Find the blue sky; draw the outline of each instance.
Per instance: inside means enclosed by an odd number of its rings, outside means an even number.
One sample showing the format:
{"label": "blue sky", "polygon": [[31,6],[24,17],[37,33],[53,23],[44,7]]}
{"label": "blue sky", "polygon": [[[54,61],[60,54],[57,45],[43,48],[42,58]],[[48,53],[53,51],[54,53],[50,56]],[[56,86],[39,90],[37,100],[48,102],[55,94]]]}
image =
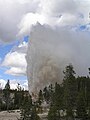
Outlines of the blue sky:
{"label": "blue sky", "polygon": [[5,71],[6,71],[11,67],[6,66],[2,66],[3,60],[4,62],[5,57],[8,53],[12,52],[13,48],[17,46],[18,46],[24,42],[27,43],[29,38],[29,36],[26,36],[22,39],[24,40],[17,40],[13,42],[6,44],[1,44],[0,47],[0,65],[1,63],[0,68],[0,79],[2,79],[6,81],[9,79],[10,80],[15,80],[16,79],[17,81],[18,79],[21,85],[25,82],[26,82],[27,78],[26,75],[17,75],[19,76],[15,75],[6,74]]}
{"label": "blue sky", "polygon": [[[49,26],[51,28],[55,28],[55,30],[56,32],[63,28],[66,28],[77,31],[78,32],[83,36],[85,31],[85,39],[87,36],[87,42],[88,44],[89,37],[87,33],[89,33],[90,31],[90,20],[89,16],[90,10],[90,0],[54,0],[52,1],[46,0],[42,2],[42,0],[13,0],[15,1],[9,0],[5,0],[7,1],[0,0],[0,79],[6,80],[9,79],[11,80],[18,79],[22,82],[20,83],[23,84],[26,79],[27,79],[25,71],[26,71],[26,63],[25,59],[27,48],[28,39],[29,41],[30,37],[27,35],[29,35],[35,30],[31,29],[38,24],[36,23],[38,23],[44,26],[45,25]],[[83,46],[87,43],[83,42],[82,45]],[[39,32],[39,36],[41,35],[40,33],[41,31]],[[89,55],[86,57],[89,58]],[[45,40],[47,36],[45,36]],[[84,46],[85,50],[86,50],[87,46],[86,49]],[[36,33],[38,32],[36,31],[35,31]],[[77,44],[76,48],[78,46]]]}

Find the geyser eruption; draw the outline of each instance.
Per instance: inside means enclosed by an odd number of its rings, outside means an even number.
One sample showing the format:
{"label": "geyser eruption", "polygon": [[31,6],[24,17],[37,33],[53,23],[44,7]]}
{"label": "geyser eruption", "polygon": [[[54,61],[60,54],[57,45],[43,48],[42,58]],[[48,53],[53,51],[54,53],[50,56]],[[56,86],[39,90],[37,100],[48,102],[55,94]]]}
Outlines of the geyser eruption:
{"label": "geyser eruption", "polygon": [[[28,66],[27,67],[27,72],[29,83],[29,87],[31,91],[36,91],[43,88],[44,86],[49,84],[51,83],[60,82],[60,80],[62,76],[61,74],[60,61],[58,57],[59,57],[56,49],[57,47],[57,43],[56,44],[55,46],[55,42],[53,38],[53,37],[50,32],[45,29],[47,28],[43,29],[44,28],[40,25],[38,25],[34,28],[33,29],[31,34],[31,38],[29,42],[28,50],[27,63],[30,65]],[[59,42],[57,40],[56,40],[56,42]],[[49,28],[48,29],[49,31]]]}
{"label": "geyser eruption", "polygon": [[[76,72],[79,74],[86,74],[86,71],[89,66],[90,66],[89,61],[88,63],[90,57],[87,54],[85,58],[84,56],[87,52],[89,49],[88,40],[88,35],[85,33],[78,32],[66,30],[63,28],[55,28],[53,29],[46,25],[42,25],[38,24],[37,25],[33,27],[32,31],[30,34],[30,40],[28,44],[27,59],[27,71],[28,83],[30,92],[36,92],[41,89],[45,86],[48,85],[52,83],[59,82],[59,84],[62,80],[63,75],[63,71],[66,65],[67,65],[70,63],[72,63],[74,67]],[[85,44],[81,45],[82,41],[84,43],[85,41]]]}
{"label": "geyser eruption", "polygon": [[[70,51],[70,46],[68,41],[66,41],[66,36],[63,35],[67,33],[65,33],[61,30],[62,31],[58,32],[55,30],[48,27],[50,26],[42,26],[39,24],[38,23],[35,27],[34,26],[30,35],[30,40],[28,44],[27,62],[27,75],[29,82],[29,86],[30,92],[35,91],[36,91],[43,88],[43,87],[52,83],[58,82],[60,83],[62,79],[62,72],[64,68],[67,63],[71,62],[71,55],[72,51]],[[68,31],[68,38],[69,40],[69,33]]]}

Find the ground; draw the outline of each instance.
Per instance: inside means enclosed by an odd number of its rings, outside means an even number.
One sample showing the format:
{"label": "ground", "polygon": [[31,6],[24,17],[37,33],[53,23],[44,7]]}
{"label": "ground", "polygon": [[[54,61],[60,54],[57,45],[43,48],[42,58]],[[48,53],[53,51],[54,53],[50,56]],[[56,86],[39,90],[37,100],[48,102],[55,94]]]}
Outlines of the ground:
{"label": "ground", "polygon": [[[14,110],[12,111],[8,111],[10,112],[4,111],[0,112],[0,120],[18,120],[19,117],[20,119],[20,111],[18,110]],[[42,113],[44,114],[37,114],[40,116],[41,120],[47,120],[46,115],[47,117],[47,113]]]}
{"label": "ground", "polygon": [[16,110],[14,111],[9,111],[11,112],[4,111],[0,112],[0,120],[18,120],[19,117],[20,119],[20,111]]}

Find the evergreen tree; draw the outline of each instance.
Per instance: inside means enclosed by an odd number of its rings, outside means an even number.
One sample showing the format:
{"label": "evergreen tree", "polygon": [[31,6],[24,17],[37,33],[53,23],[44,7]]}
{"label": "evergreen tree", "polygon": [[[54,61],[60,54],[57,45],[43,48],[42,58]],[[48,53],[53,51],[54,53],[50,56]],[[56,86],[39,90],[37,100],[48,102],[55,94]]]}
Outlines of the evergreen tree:
{"label": "evergreen tree", "polygon": [[50,97],[51,97],[50,101],[51,104],[50,109],[48,115],[48,120],[57,120],[61,119],[60,112],[60,110],[65,110],[66,112],[66,117],[65,115],[66,120],[74,120],[76,116],[81,120],[85,120],[90,119],[90,79],[87,75],[87,77],[81,77],[75,78],[75,72],[72,65],[68,65],[70,66],[66,66],[66,68],[64,72],[64,79],[62,84],[60,85],[56,83],[55,86],[52,97],[51,96],[50,91],[49,92]]}
{"label": "evergreen tree", "polygon": [[0,98],[0,112],[2,108],[2,100]]}
{"label": "evergreen tree", "polygon": [[49,91],[47,87],[46,86],[43,90],[43,95],[46,102],[49,103],[50,97]]}
{"label": "evergreen tree", "polygon": [[30,95],[29,96],[27,95],[24,99],[24,101],[21,107],[21,116],[20,120],[39,120],[39,116],[37,114],[35,105],[32,103],[32,99]]}
{"label": "evergreen tree", "polygon": [[[88,116],[90,120],[90,78],[88,76],[87,88],[87,101],[88,105],[87,103],[88,107]],[[89,75],[90,73],[90,67],[89,69]]]}
{"label": "evergreen tree", "polygon": [[85,98],[82,90],[78,93],[77,102],[77,109],[75,110],[77,110],[76,114],[77,112],[77,117],[82,120],[86,120],[87,118],[87,111],[86,107]]}
{"label": "evergreen tree", "polygon": [[[51,102],[50,109],[48,115],[48,120],[60,120],[61,116],[60,115],[60,110],[64,109],[63,108],[63,87],[56,83],[55,86],[54,90],[51,95],[50,93],[51,96],[52,94],[51,101],[50,104]],[[52,89],[51,88],[51,90],[52,90]]]}
{"label": "evergreen tree", "polygon": [[49,90],[49,96],[50,102],[52,102],[54,94],[54,88],[52,84],[51,85],[50,84],[48,88]]}
{"label": "evergreen tree", "polygon": [[24,91],[22,90],[19,91],[15,90],[14,97],[14,104],[17,109],[19,109],[23,102],[24,98]]}
{"label": "evergreen tree", "polygon": [[19,97],[17,89],[16,88],[14,95],[14,105],[16,109],[19,109]]}
{"label": "evergreen tree", "polygon": [[54,97],[53,97],[55,105],[56,105],[58,110],[64,109],[63,108],[63,94],[64,90],[63,92],[63,86],[61,86],[61,85],[56,83],[55,86],[55,90]]}
{"label": "evergreen tree", "polygon": [[[90,111],[89,109],[90,97],[90,78],[88,77],[79,77],[77,78],[78,84],[78,90],[77,103],[77,116],[83,118],[81,119],[85,119],[86,116],[87,118],[87,110]],[[88,113],[88,118],[89,116],[89,111]]]}
{"label": "evergreen tree", "polygon": [[63,83],[64,91],[64,102],[63,100],[64,104],[67,114],[66,118],[67,116],[67,120],[69,119],[73,120],[74,119],[73,112],[74,108],[75,110],[76,98],[77,94],[76,90],[77,92],[76,81],[75,76],[75,72],[72,65],[68,65],[63,73],[64,73],[64,79]]}
{"label": "evergreen tree", "polygon": [[36,107],[34,104],[32,107],[31,115],[31,119],[29,120],[40,120],[40,118],[37,114]]}
{"label": "evergreen tree", "polygon": [[40,113],[42,113],[42,105],[41,107],[43,100],[43,95],[42,90],[40,90],[38,96],[37,106],[39,114]]}
{"label": "evergreen tree", "polygon": [[28,94],[24,99],[24,100],[21,107],[21,116],[20,120],[29,120],[31,117],[32,104],[32,100],[30,95],[29,97]]}
{"label": "evergreen tree", "polygon": [[41,89],[39,92],[38,98],[38,102],[40,106],[43,100],[43,94]]}
{"label": "evergreen tree", "polygon": [[6,106],[7,110],[9,110],[10,100],[10,84],[9,80],[8,80],[3,91],[4,95],[5,103],[6,101]]}
{"label": "evergreen tree", "polygon": [[57,111],[57,106],[53,105],[51,105],[50,108],[48,115],[48,120],[60,120],[60,114],[58,110]]}

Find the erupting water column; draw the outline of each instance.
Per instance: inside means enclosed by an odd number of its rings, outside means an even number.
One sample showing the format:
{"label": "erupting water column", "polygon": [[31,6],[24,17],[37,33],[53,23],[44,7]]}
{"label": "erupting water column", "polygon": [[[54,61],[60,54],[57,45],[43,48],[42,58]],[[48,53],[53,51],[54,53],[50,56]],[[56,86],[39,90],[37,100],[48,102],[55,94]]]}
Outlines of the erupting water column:
{"label": "erupting water column", "polygon": [[[53,29],[46,25],[42,25],[38,24],[34,26],[33,26],[32,30],[30,34],[30,39],[28,44],[27,57],[26,56],[27,62],[27,74],[29,89],[30,92],[37,92],[45,86],[46,86],[52,83],[53,84],[56,82],[60,83],[62,81],[63,75],[63,71],[68,64],[70,63],[74,66],[75,70],[78,75],[86,75],[87,69],[89,65],[89,62],[87,64],[87,60],[89,61],[89,57],[90,58],[87,53],[88,53],[90,47],[88,43],[89,39],[86,39],[86,33],[81,34],[76,31],[74,31],[62,28],[63,29]],[[81,42],[85,43],[82,47]],[[86,56],[85,58],[84,56],[84,52]]]}
{"label": "erupting water column", "polygon": [[[40,25],[38,25],[34,27],[30,35],[30,40],[28,44],[28,50],[26,60],[27,58],[27,71],[28,83],[30,92],[36,92],[41,89],[45,86],[51,84],[51,83],[59,82],[60,83],[62,79],[62,73],[61,69],[65,61],[61,58],[65,58],[64,54],[62,54],[62,47],[60,52],[60,43],[59,45],[60,37],[59,39],[56,33],[48,27],[44,27]],[[62,46],[62,42],[61,45]]]}

